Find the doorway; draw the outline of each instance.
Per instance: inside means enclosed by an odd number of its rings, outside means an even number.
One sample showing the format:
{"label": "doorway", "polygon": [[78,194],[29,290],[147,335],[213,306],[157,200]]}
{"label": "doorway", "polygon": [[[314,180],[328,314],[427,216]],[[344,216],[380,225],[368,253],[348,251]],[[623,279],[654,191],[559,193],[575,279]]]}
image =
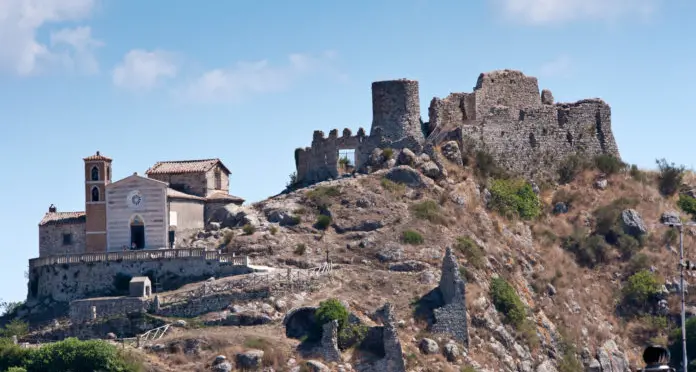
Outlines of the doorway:
{"label": "doorway", "polygon": [[143,218],[137,215],[132,218],[130,225],[131,248],[139,250],[145,248],[145,228]]}

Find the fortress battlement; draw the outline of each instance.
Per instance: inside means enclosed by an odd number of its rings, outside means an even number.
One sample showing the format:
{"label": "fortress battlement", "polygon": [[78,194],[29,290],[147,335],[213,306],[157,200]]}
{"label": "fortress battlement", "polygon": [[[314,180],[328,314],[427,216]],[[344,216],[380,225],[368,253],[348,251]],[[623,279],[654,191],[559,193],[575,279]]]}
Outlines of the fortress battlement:
{"label": "fortress battlement", "polygon": [[339,150],[354,150],[354,167],[362,171],[374,148],[410,149],[417,153],[428,147],[437,145],[446,140],[457,139],[461,148],[465,138],[471,139],[466,144],[482,148],[489,152],[501,166],[514,173],[531,177],[555,171],[560,162],[572,154],[585,154],[589,156],[607,154],[621,158],[611,129],[611,107],[599,97],[566,103],[555,103],[552,92],[546,88],[540,92],[537,78],[525,75],[519,70],[498,70],[480,74],[471,93],[453,92],[443,98],[433,97],[428,108],[429,121],[424,123],[420,115],[418,80],[405,79],[372,82],[372,102],[373,118],[369,137],[361,127],[355,136],[347,127],[339,138],[337,129],[331,130],[326,138],[323,131],[314,131],[311,147],[297,148],[295,155],[298,183],[309,184],[337,177],[339,173]]}

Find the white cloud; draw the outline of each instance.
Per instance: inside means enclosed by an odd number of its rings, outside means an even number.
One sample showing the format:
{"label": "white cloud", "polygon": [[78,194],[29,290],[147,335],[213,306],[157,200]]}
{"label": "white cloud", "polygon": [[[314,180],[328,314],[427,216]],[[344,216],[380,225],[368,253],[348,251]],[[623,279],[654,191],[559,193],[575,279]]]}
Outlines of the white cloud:
{"label": "white cloud", "polygon": [[652,15],[662,0],[490,0],[493,6],[500,11],[507,17],[512,20],[530,24],[554,24],[582,19],[593,19],[607,21],[612,21],[625,16],[639,16],[643,17]]}
{"label": "white cloud", "polygon": [[539,69],[539,73],[540,77],[567,77],[572,71],[572,62],[570,57],[566,55],[562,55],[541,65]]}
{"label": "white cloud", "polygon": [[[337,55],[332,51],[328,51],[318,56],[314,56],[306,54],[292,54],[288,56],[288,63],[278,66],[273,65],[267,60],[252,62],[240,62],[229,68],[214,69],[204,73],[186,86],[182,93],[189,99],[197,101],[237,101],[251,95],[264,93],[279,92],[287,89],[294,83],[306,75],[324,72],[335,73],[331,67],[331,61],[335,59]],[[345,75],[339,77],[345,80]]]}
{"label": "white cloud", "polygon": [[171,53],[159,50],[151,51],[136,49],[128,52],[125,56],[121,64],[114,68],[112,74],[112,80],[115,86],[132,90],[148,90],[153,88],[163,79],[176,77],[178,70],[175,56]]}
{"label": "white cloud", "polygon": [[50,24],[82,20],[90,16],[95,4],[95,0],[0,0],[0,69],[12,72],[21,75],[32,75],[42,72],[53,63],[57,62],[75,67],[83,67],[93,72],[97,64],[92,54],[92,49],[101,44],[91,39],[91,30],[87,27],[79,27],[75,29],[66,29],[52,33],[52,42],[50,47],[38,41],[36,37],[37,32],[40,28]]}

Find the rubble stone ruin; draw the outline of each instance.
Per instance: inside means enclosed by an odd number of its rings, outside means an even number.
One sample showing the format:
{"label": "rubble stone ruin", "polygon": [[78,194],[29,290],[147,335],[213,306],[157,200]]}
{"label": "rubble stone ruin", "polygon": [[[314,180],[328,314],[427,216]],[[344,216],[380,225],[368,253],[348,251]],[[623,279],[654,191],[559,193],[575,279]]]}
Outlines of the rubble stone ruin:
{"label": "rubble stone ruin", "polygon": [[446,141],[455,140],[462,149],[483,149],[490,153],[501,167],[520,175],[534,177],[555,172],[561,161],[574,153],[591,157],[605,153],[621,158],[611,129],[611,108],[601,99],[586,99],[571,103],[554,103],[551,91],[545,88],[540,94],[537,78],[525,76],[521,71],[500,70],[480,74],[472,93],[452,93],[444,98],[433,98],[428,109],[429,123],[421,122],[418,81],[403,79],[372,83],[372,98],[373,120],[369,136],[361,127],[354,136],[349,128],[344,129],[340,138],[337,129],[331,130],[327,138],[321,130],[315,131],[310,147],[296,149],[295,154],[297,183],[305,185],[340,177],[339,150],[354,150],[354,168],[360,172],[365,172],[370,153],[376,148],[409,149],[417,154],[430,146],[436,146]]}
{"label": "rubble stone ruin", "polygon": [[432,325],[431,330],[435,333],[441,333],[450,334],[453,338],[468,348],[469,340],[467,321],[467,312],[465,302],[465,282],[461,277],[456,258],[448,246],[442,265],[442,273],[439,285],[439,290],[441,294],[444,306],[434,309],[435,322]]}

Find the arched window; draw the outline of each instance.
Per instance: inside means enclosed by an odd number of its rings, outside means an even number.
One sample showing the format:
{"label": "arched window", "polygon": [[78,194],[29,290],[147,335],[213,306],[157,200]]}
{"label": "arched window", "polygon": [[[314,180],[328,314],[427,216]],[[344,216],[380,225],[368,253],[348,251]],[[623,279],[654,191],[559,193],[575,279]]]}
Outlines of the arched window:
{"label": "arched window", "polygon": [[95,202],[99,201],[100,194],[99,189],[98,187],[94,186],[91,191],[91,199],[94,203]]}
{"label": "arched window", "polygon": [[94,181],[98,181],[99,179],[99,170],[97,166],[93,166],[91,170],[91,180]]}

